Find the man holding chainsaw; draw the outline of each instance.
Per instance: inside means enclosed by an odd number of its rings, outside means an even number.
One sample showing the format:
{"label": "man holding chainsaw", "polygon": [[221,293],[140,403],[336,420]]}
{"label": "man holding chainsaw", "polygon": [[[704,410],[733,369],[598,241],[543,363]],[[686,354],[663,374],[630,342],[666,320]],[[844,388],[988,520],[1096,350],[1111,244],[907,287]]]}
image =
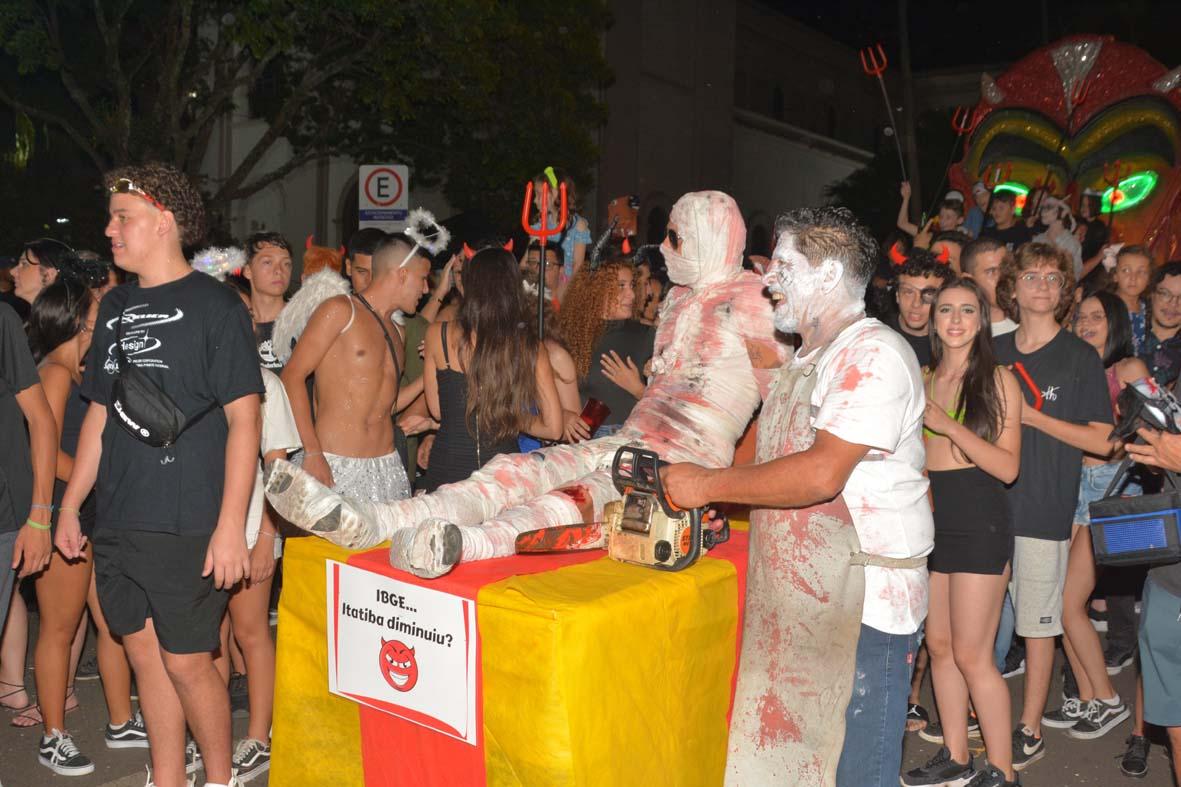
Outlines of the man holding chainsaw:
{"label": "man holding chainsaw", "polygon": [[763,407],[756,448],[758,464],[714,470],[687,463],[668,466],[663,484],[675,504],[686,509],[727,501],[760,506],[752,514],[747,597],[741,661],[727,762],[727,784],[867,785],[897,783],[910,670],[928,600],[925,557],[933,547],[933,523],[928,503],[921,429],[925,402],[919,368],[904,339],[879,321],[865,317],[863,294],[877,263],[877,249],[867,230],[845,209],[823,208],[789,212],[777,220],[777,245],[764,280],[775,302],[775,324],[780,332],[800,334],[803,343],[794,360],[782,369]]}

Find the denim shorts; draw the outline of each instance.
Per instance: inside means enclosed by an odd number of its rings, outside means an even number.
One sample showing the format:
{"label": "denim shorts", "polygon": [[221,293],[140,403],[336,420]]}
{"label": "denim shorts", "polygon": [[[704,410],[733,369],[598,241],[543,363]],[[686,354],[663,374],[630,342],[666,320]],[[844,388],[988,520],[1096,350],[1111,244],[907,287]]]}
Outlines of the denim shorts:
{"label": "denim shorts", "polygon": [[[1089,508],[1089,504],[1103,498],[1114,477],[1121,462],[1111,462],[1104,464],[1091,466],[1083,465],[1081,474],[1078,501],[1073,520],[1073,524],[1090,527],[1091,522]],[[1116,492],[1123,496],[1136,496],[1142,494],[1142,487],[1129,475],[1125,476],[1121,486]]]}

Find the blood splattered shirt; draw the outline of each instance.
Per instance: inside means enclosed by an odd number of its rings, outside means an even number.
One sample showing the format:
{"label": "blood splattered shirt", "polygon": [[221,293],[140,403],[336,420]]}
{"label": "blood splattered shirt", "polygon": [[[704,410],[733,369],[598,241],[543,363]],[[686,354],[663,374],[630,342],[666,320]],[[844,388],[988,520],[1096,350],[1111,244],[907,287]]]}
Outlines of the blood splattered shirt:
{"label": "blood splattered shirt", "polygon": [[[933,548],[934,525],[927,496],[928,482],[924,474],[925,450],[921,435],[925,399],[919,366],[905,339],[877,319],[865,318],[842,330],[816,364],[817,383],[812,394],[813,427],[850,443],[868,446],[870,450],[853,471],[842,492],[864,552],[894,558],[926,556]],[[862,623],[888,634],[915,633],[926,615],[928,578],[926,569],[898,569],[867,566]],[[795,357],[793,366],[810,364],[815,354]]]}

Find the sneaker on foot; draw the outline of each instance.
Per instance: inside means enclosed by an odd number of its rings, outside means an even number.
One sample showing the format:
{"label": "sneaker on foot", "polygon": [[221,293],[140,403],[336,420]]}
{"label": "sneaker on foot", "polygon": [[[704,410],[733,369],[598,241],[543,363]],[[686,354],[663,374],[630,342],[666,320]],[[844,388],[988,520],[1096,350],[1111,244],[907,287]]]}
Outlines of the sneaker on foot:
{"label": "sneaker on foot", "polygon": [[1002,677],[1008,678],[1024,674],[1025,670],[1025,648],[1022,640],[1015,636],[1008,652],[1005,657],[1004,667],[1002,671]]}
{"label": "sneaker on foot", "polygon": [[969,738],[980,738],[981,734],[979,722],[978,718],[974,711],[969,710],[967,725],[967,733]]}
{"label": "sneaker on foot", "polygon": [[[145,787],[155,787],[155,783],[151,780],[151,771],[149,766],[144,766],[147,770],[147,778],[145,783]],[[187,787],[195,787],[196,781],[196,776],[190,776],[186,778],[186,783]]]}
{"label": "sneaker on foot", "polygon": [[1089,740],[1101,737],[1131,716],[1130,710],[1121,699],[1114,703],[1109,703],[1103,700],[1095,699],[1088,704],[1087,716],[1068,731],[1068,735],[1073,738],[1083,740]]}
{"label": "sneaker on foot", "polygon": [[1042,719],[1043,725],[1059,729],[1068,729],[1073,727],[1087,716],[1089,703],[1084,703],[1076,698],[1068,698],[1059,709],[1044,713]]}
{"label": "sneaker on foot", "polygon": [[1120,674],[1123,668],[1129,666],[1133,663],[1136,649],[1134,647],[1129,649],[1118,649],[1110,648],[1106,649],[1104,653],[1107,675],[1112,676]]}
{"label": "sneaker on foot", "polygon": [[99,678],[98,664],[96,655],[91,655],[81,660],[76,670],[75,679],[81,681],[95,680]]}
{"label": "sneaker on foot", "polygon": [[232,760],[232,765],[240,782],[245,783],[268,770],[270,761],[270,746],[258,740],[249,738],[241,740],[235,749]]}
{"label": "sneaker on foot", "polygon": [[1125,752],[1121,757],[1119,765],[1121,772],[1128,776],[1139,778],[1144,777],[1148,771],[1148,757],[1151,746],[1146,737],[1133,734],[1126,739],[1127,748]]}
{"label": "sneaker on foot", "polygon": [[1002,771],[990,765],[983,770],[976,771],[970,782],[968,782],[967,787],[1020,787],[1020,781],[1019,777],[1015,777],[1014,781],[1007,781]]}
{"label": "sneaker on foot", "polygon": [[1064,662],[1063,671],[1063,679],[1062,692],[1063,700],[1080,697],[1077,679],[1072,668],[1068,660]]}
{"label": "sneaker on foot", "polygon": [[1012,741],[1012,758],[1014,770],[1021,771],[1045,756],[1045,746],[1043,737],[1035,737],[1030,730],[1023,725],[1019,725],[1014,731]]}
{"label": "sneaker on foot", "polygon": [[903,787],[916,787],[930,785],[938,785],[942,787],[963,787],[970,782],[974,774],[971,754],[966,763],[954,762],[947,747],[941,747],[937,753],[923,766],[911,770],[902,775],[900,782]]}
{"label": "sneaker on foot", "polygon": [[[928,722],[927,726],[918,731],[918,735],[924,740],[928,742],[942,745],[944,742],[944,738],[941,725],[937,720],[932,722]],[[975,714],[970,712],[968,717],[967,726],[967,733],[969,738],[979,738],[981,735],[979,722]]]}
{"label": "sneaker on foot", "polygon": [[138,710],[131,719],[118,727],[107,724],[104,736],[107,748],[115,749],[126,748],[148,748],[149,746],[146,730],[142,715]]}
{"label": "sneaker on foot", "polygon": [[1106,633],[1108,629],[1107,610],[1101,611],[1097,610],[1092,606],[1088,605],[1088,617],[1094,628],[1097,632]]}
{"label": "sneaker on foot", "polygon": [[197,771],[203,769],[203,759],[201,754],[193,740],[190,740],[186,743],[185,754],[186,774],[193,774]]}
{"label": "sneaker on foot", "polygon": [[95,769],[94,765],[89,758],[82,754],[67,733],[54,729],[50,735],[41,737],[39,748],[39,762],[43,765],[59,775],[72,776],[80,776],[92,773]]}
{"label": "sneaker on foot", "polygon": [[247,675],[235,673],[230,677],[228,688],[229,692],[231,713],[233,717],[240,717],[248,715],[249,711],[248,686]]}

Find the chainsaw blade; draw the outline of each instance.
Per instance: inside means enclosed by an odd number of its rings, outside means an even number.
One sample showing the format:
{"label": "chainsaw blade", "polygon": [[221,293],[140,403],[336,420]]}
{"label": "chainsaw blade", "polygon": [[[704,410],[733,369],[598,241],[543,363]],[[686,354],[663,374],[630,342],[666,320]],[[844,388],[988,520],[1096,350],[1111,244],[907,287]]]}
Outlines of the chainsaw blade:
{"label": "chainsaw blade", "polygon": [[537,553],[579,551],[605,548],[606,544],[602,523],[596,522],[561,526],[547,527],[518,534],[515,541],[515,553]]}

